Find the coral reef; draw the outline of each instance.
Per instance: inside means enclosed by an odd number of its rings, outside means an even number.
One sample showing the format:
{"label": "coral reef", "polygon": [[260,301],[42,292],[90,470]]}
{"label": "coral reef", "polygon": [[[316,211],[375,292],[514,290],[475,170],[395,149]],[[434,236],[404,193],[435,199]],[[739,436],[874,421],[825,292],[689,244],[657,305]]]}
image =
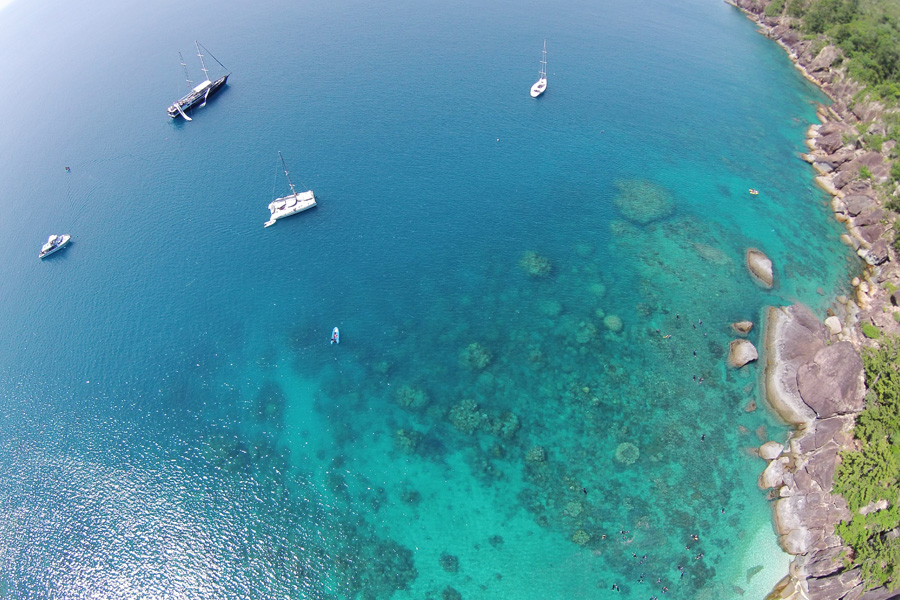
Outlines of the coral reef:
{"label": "coral reef", "polygon": [[536,445],[530,448],[527,452],[525,456],[526,461],[531,462],[538,463],[546,461],[546,452],[543,446]]}
{"label": "coral reef", "polygon": [[586,545],[591,540],[591,536],[587,532],[582,529],[579,529],[573,534],[572,539],[573,542],[581,546]]}
{"label": "coral reef", "polygon": [[626,465],[630,465],[636,462],[640,455],[638,447],[629,442],[623,442],[618,445],[615,452],[615,459]]}
{"label": "coral reef", "polygon": [[532,251],[529,251],[524,253],[518,264],[529,276],[539,278],[548,276],[552,270],[552,266],[549,259]]}
{"label": "coral reef", "polygon": [[582,513],[584,509],[583,505],[579,502],[575,501],[569,501],[565,506],[563,512],[564,516],[573,518],[578,517]]}
{"label": "coral reef", "polygon": [[477,371],[486,368],[491,362],[493,358],[491,352],[475,341],[466,347],[462,352],[460,356],[460,362],[467,368]]}
{"label": "coral reef", "polygon": [[476,430],[481,424],[485,417],[485,415],[479,411],[477,403],[471,399],[464,399],[458,404],[453,406],[450,411],[449,416],[450,422],[455,428],[464,433],[470,434]]}
{"label": "coral reef", "polygon": [[671,194],[663,186],[650,181],[633,179],[615,182],[620,192],[614,199],[614,203],[625,218],[634,223],[644,225],[671,215],[674,210],[674,205]]}
{"label": "coral reef", "polygon": [[413,454],[417,449],[423,438],[423,434],[411,429],[400,429],[395,432],[394,439],[395,444],[399,449]]}
{"label": "coral reef", "polygon": [[427,393],[423,390],[418,388],[414,388],[408,385],[404,385],[399,388],[395,394],[395,400],[399,406],[409,409],[416,410],[424,407],[428,404],[429,400]]}
{"label": "coral reef", "polygon": [[512,412],[507,411],[491,421],[491,432],[496,436],[507,439],[513,437],[520,427],[520,422],[518,416]]}
{"label": "coral reef", "polygon": [[620,317],[613,315],[606,315],[603,320],[604,326],[609,330],[613,332],[620,332],[623,328],[623,323]]}
{"label": "coral reef", "polygon": [[444,571],[451,573],[457,573],[459,569],[459,560],[457,556],[450,554],[446,552],[442,552],[439,561],[440,565]]}
{"label": "coral reef", "polygon": [[441,592],[441,600],[462,600],[462,595],[455,588],[448,586]]}

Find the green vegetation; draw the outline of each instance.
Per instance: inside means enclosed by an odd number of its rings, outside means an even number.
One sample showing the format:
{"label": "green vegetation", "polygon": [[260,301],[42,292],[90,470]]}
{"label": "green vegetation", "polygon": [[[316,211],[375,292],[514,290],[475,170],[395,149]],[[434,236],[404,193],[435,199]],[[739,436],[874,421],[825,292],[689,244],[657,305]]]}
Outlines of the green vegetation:
{"label": "green vegetation", "polygon": [[[860,565],[864,581],[869,588],[884,584],[893,591],[900,583],[900,538],[888,534],[900,524],[900,338],[885,338],[878,349],[863,349],[863,359],[868,390],[866,408],[858,417],[854,434],[860,443],[859,450],[841,452],[842,460],[836,471],[834,489],[844,497],[853,516],[851,520],[838,525],[837,532],[854,551],[854,563]],[[869,507],[870,512],[864,516],[858,512],[864,507]],[[884,509],[872,510],[878,502]]]}
{"label": "green vegetation", "polygon": [[876,327],[870,323],[864,323],[861,328],[862,332],[864,336],[870,339],[880,339],[882,335],[881,330]]}
{"label": "green vegetation", "polygon": [[775,17],[781,15],[784,10],[785,6],[785,0],[774,0],[765,8],[765,13],[767,17]]}
{"label": "green vegetation", "polygon": [[882,98],[900,99],[900,3],[875,0],[790,0],[785,7],[785,0],[776,0],[766,7],[766,16],[777,16],[783,14],[800,19],[800,29],[809,36],[814,37],[824,35],[838,46],[849,60],[848,69],[853,77],[868,85],[869,91]]}

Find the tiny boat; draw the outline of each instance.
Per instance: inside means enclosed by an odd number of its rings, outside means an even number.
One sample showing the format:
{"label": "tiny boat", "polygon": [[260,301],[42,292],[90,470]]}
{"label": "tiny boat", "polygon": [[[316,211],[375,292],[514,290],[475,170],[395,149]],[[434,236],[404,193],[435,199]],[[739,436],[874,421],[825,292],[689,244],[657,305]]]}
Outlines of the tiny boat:
{"label": "tiny boat", "polygon": [[758,195],[758,190],[754,189],[750,188],[752,189],[749,189],[749,193],[752,195]]}
{"label": "tiny boat", "polygon": [[39,254],[39,258],[42,259],[64,248],[70,241],[70,235],[64,235],[53,235],[49,236],[48,241],[43,245]]}
{"label": "tiny boat", "polygon": [[332,335],[330,341],[331,344],[339,344],[340,342],[340,333],[338,327],[334,327]]}

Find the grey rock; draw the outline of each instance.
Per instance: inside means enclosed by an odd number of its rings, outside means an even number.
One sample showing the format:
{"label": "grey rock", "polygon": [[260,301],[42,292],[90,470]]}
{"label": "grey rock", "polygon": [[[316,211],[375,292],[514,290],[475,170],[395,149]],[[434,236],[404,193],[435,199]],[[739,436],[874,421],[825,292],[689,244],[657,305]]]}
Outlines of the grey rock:
{"label": "grey rock", "polygon": [[827,418],[835,415],[861,411],[863,407],[865,393],[863,365],[860,356],[850,342],[840,342],[833,345],[824,347],[816,353],[812,361],[800,367],[797,372],[797,381],[799,394],[805,403],[814,410],[819,418]]}
{"label": "grey rock", "polygon": [[883,264],[890,260],[890,254],[888,241],[881,237],[880,237],[873,242],[872,243],[872,247],[868,249],[864,258],[869,265],[878,266]]}
{"label": "grey rock", "polygon": [[835,132],[824,135],[822,135],[816,139],[816,146],[821,149],[827,154],[832,154],[844,146],[843,135],[839,132]]}
{"label": "grey rock", "polygon": [[870,225],[858,227],[859,235],[870,244],[872,244],[882,236],[886,230],[886,226],[879,224],[874,224]]}
{"label": "grey rock", "polygon": [[815,59],[811,62],[807,68],[808,71],[815,73],[829,69],[835,60],[839,58],[841,54],[837,48],[831,45],[827,45],[819,52]]}
{"label": "grey rock", "polygon": [[870,210],[876,206],[875,200],[867,195],[861,194],[852,194],[844,197],[843,200],[847,209],[847,214],[854,217],[865,211]]}
{"label": "grey rock", "polygon": [[860,583],[859,568],[847,571],[843,571],[826,577],[812,579],[808,580],[808,600],[834,600],[843,598],[845,594]]}
{"label": "grey rock", "polygon": [[862,595],[859,600],[893,600],[900,599],[900,589],[891,591],[884,587],[880,587],[871,590],[865,591]]}
{"label": "grey rock", "polygon": [[806,465],[807,470],[819,486],[826,492],[832,490],[834,472],[836,467],[836,461],[838,449],[836,444],[831,443],[813,456]]}
{"label": "grey rock", "polygon": [[782,485],[785,470],[784,465],[780,460],[772,460],[760,476],[758,480],[758,487],[764,490],[778,487]]}
{"label": "grey rock", "polygon": [[802,305],[797,304],[790,307],[770,307],[766,314],[766,354],[767,358],[765,376],[767,397],[774,410],[787,422],[796,425],[808,425],[816,418],[816,414],[804,401],[800,395],[797,377],[799,367],[809,362],[820,349],[824,348],[828,334],[826,329],[809,309]]}
{"label": "grey rock", "polygon": [[842,564],[841,555],[844,549],[840,547],[834,547],[813,553],[809,556],[805,565],[806,572],[809,576],[817,578],[823,577],[834,573],[842,568]]}
{"label": "grey rock", "polygon": [[854,218],[854,224],[858,227],[860,227],[878,224],[885,219],[885,214],[883,210],[876,208],[864,211]]}

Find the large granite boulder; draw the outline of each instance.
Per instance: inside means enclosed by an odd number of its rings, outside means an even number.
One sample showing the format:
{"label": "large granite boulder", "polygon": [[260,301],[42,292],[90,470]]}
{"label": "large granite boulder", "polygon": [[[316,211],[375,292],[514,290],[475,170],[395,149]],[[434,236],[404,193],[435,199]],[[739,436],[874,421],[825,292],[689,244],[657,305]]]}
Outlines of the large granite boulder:
{"label": "large granite boulder", "polygon": [[810,361],[818,351],[825,347],[828,333],[825,327],[807,307],[798,304],[788,307],[769,307],[766,316],[766,392],[769,402],[782,419],[791,424],[806,426],[812,423],[816,417],[816,413],[805,403],[800,394],[797,378],[798,369]]}
{"label": "large granite boulder", "polygon": [[833,154],[844,145],[842,134],[839,132],[835,132],[826,135],[822,135],[816,139],[816,143],[817,147],[823,150],[827,154]]}
{"label": "large granite boulder", "polygon": [[783,444],[775,441],[769,441],[760,446],[759,451],[759,456],[766,460],[773,460],[779,457],[784,449]]}
{"label": "large granite boulder", "polygon": [[779,460],[772,460],[757,480],[759,488],[764,490],[781,486],[784,479],[785,467],[784,463]]}
{"label": "large granite boulder", "polygon": [[746,265],[755,281],[767,289],[771,289],[774,284],[774,278],[772,261],[761,251],[755,248],[751,248],[746,251]]}
{"label": "large granite boulder", "polygon": [[[848,571],[843,571],[826,577],[808,580],[808,593],[806,597],[809,600],[832,600],[846,598],[856,588],[861,586],[860,571],[859,567]],[[851,596],[857,599],[863,590],[861,588],[858,593]]]}
{"label": "large granite boulder", "polygon": [[752,343],[747,340],[741,339],[731,341],[729,347],[728,363],[731,367],[738,368],[758,359],[758,354],[756,349]]}
{"label": "large granite boulder", "polygon": [[838,59],[841,55],[840,51],[833,45],[828,45],[823,48],[809,65],[806,69],[812,73],[828,70],[834,61]]}
{"label": "large granite boulder", "polygon": [[840,342],[820,349],[810,361],[798,368],[797,375],[798,391],[803,401],[814,410],[817,416],[823,419],[837,415],[859,412],[863,408],[865,393],[865,386],[863,364],[859,355],[850,342]]}
{"label": "large granite boulder", "polygon": [[849,215],[855,217],[864,212],[869,211],[876,207],[876,203],[874,199],[867,195],[863,194],[853,194],[844,197],[843,200]]}

